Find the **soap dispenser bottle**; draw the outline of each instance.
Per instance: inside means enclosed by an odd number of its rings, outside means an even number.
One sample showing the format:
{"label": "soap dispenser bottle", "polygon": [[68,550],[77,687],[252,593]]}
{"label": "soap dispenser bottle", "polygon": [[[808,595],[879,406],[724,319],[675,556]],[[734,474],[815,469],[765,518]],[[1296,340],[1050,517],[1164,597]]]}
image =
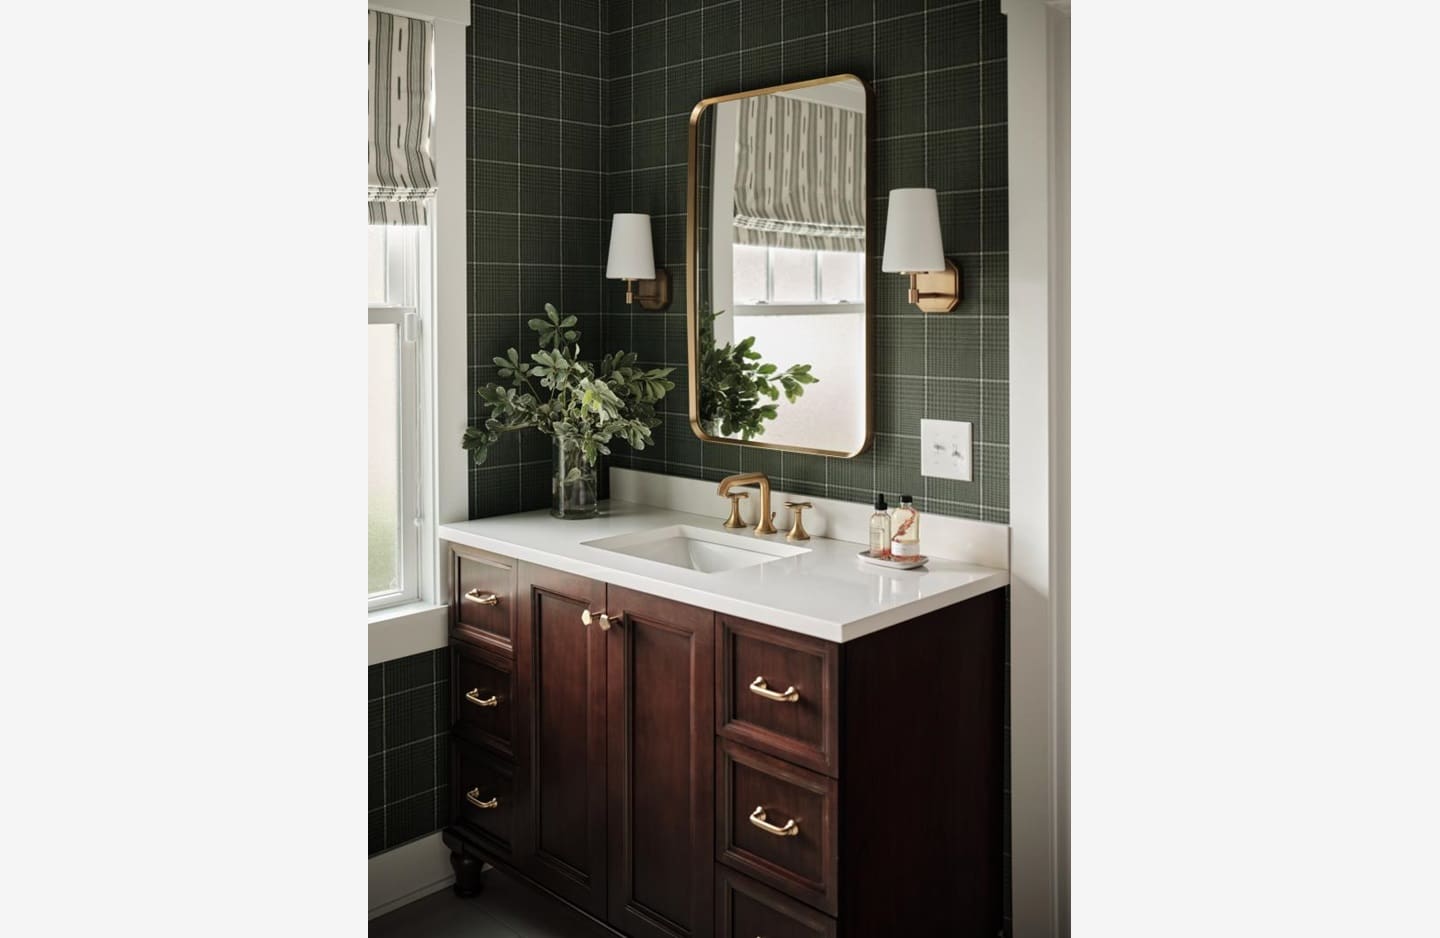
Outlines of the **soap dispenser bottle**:
{"label": "soap dispenser bottle", "polygon": [[920,557],[919,528],[920,518],[910,495],[901,495],[901,505],[895,510],[891,546],[891,557],[897,560],[910,560]]}
{"label": "soap dispenser bottle", "polygon": [[891,538],[891,520],[888,508],[883,494],[877,493],[874,505],[875,510],[869,521],[869,556],[882,558],[889,556]]}

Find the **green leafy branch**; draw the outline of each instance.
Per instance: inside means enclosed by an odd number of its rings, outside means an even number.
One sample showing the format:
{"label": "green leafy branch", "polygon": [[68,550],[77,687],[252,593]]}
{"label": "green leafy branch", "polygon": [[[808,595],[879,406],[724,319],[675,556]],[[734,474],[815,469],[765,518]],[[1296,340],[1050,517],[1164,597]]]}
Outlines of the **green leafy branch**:
{"label": "green leafy branch", "polygon": [[754,348],[755,336],[748,337],[738,342],[717,346],[714,335],[714,322],[724,311],[712,313],[702,306],[699,315],[700,366],[700,420],[710,433],[731,438],[737,436],[746,441],[765,432],[764,422],[778,416],[778,400],[782,393],[788,403],[794,404],[804,393],[805,386],[819,381],[812,373],[810,364],[796,364],[782,371],[772,362],[763,362],[763,356]]}
{"label": "green leafy branch", "polygon": [[[578,320],[573,314],[562,317],[552,304],[545,304],[546,318],[532,318],[527,325],[537,333],[540,349],[523,361],[515,348],[493,359],[499,378],[508,380],[508,386],[494,381],[476,390],[489,412],[480,426],[467,428],[462,444],[477,464],[485,463],[489,449],[502,434],[532,428],[549,435],[579,455],[587,466],[595,466],[600,456],[610,454],[610,443],[618,437],[639,451],[653,441],[652,429],[660,424],[654,406],[675,384],[668,377],[673,368],[644,369],[636,366],[636,354],[616,351],[593,364],[580,360]],[[570,481],[580,475],[579,465],[569,470]]]}

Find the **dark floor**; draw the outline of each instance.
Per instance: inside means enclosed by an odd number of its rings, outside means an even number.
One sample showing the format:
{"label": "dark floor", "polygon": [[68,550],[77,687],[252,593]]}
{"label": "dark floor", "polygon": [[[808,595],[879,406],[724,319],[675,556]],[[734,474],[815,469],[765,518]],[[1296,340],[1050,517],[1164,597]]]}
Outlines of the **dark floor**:
{"label": "dark floor", "polygon": [[478,898],[460,899],[449,887],[369,922],[369,938],[614,938],[611,934],[556,901],[543,896],[512,878],[491,870],[485,873],[485,890]]}

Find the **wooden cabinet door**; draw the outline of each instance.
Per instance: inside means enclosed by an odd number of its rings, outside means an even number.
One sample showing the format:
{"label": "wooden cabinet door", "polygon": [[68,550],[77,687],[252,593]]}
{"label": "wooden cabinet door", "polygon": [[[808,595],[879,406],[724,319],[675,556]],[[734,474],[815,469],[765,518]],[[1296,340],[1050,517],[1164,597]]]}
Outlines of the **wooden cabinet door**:
{"label": "wooden cabinet door", "polygon": [[606,596],[611,625],[607,635],[609,750],[609,843],[610,871],[609,924],[635,938],[712,938],[714,927],[713,859],[714,855],[714,616],[713,612],[610,585]]}
{"label": "wooden cabinet door", "polygon": [[606,805],[606,636],[598,624],[584,625],[581,614],[588,609],[598,615],[605,605],[604,583],[522,562],[519,573],[519,604],[515,645],[517,711],[519,716],[516,745],[520,815],[513,835],[516,863],[531,877],[584,910],[603,919],[607,904]]}

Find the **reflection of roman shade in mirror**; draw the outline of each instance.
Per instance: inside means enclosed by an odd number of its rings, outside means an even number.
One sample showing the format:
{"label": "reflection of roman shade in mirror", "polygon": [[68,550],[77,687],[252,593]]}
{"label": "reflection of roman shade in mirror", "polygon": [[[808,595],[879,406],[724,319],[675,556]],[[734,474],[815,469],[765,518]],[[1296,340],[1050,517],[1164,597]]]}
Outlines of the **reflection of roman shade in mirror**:
{"label": "reflection of roman shade in mirror", "polygon": [[770,94],[739,100],[734,206],[734,239],[737,244],[784,248],[837,251],[864,251],[865,227],[864,183],[865,161],[865,122],[863,113],[786,95]]}

